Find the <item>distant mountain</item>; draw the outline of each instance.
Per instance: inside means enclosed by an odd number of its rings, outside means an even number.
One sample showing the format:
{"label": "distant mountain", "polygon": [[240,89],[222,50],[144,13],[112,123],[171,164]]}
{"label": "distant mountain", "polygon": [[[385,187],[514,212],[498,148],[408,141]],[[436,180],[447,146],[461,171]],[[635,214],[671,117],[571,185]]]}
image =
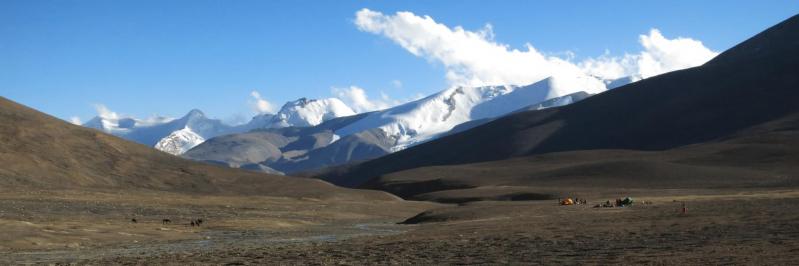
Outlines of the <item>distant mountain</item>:
{"label": "distant mountain", "polygon": [[368,130],[379,129],[386,133],[386,137],[397,142],[391,147],[391,151],[397,151],[431,139],[454,128],[458,125],[470,121],[501,116],[524,107],[569,94],[581,91],[593,94],[605,91],[605,85],[598,79],[587,76],[580,76],[570,77],[559,76],[550,78],[525,86],[497,86],[475,87],[459,87],[448,89],[425,98],[381,111],[374,112],[362,119],[335,132],[338,136],[345,136]]}
{"label": "distant mountain", "polygon": [[147,121],[130,118],[97,117],[87,122],[84,126],[97,129],[111,134],[174,154],[178,154],[195,146],[208,138],[224,134],[232,133],[242,129],[226,125],[219,120],[207,118],[200,110],[194,109],[180,119],[171,119],[163,118],[152,121]]}
{"label": "distant mountain", "polygon": [[320,175],[324,179],[343,185],[357,186],[370,179],[374,180],[393,172],[427,166],[463,164],[507,159],[513,157],[556,152],[603,149],[662,150],[693,144],[719,140],[764,123],[797,114],[799,107],[795,102],[799,97],[799,17],[795,16],[726,51],[702,66],[671,72],[632,83],[563,107],[520,112],[503,117],[469,130],[432,141],[373,160]]}
{"label": "distant mountain", "polygon": [[97,129],[130,140],[149,146],[174,155],[180,155],[208,139],[221,135],[246,132],[254,129],[265,128],[299,127],[314,126],[333,118],[354,115],[353,111],[341,101],[337,99],[309,100],[304,97],[298,100],[286,103],[277,114],[261,114],[253,117],[249,123],[237,126],[226,125],[219,120],[207,118],[202,111],[194,109],[180,119],[160,118],[145,120],[130,118],[106,117],[96,117],[84,124],[84,126]]}
{"label": "distant mountain", "polygon": [[154,148],[172,154],[177,155],[182,154],[188,150],[200,144],[205,141],[205,138],[196,133],[191,129],[191,128],[187,127],[186,128],[173,132],[169,135],[163,138],[157,143],[155,144]]}
{"label": "distant mountain", "polygon": [[272,119],[271,124],[268,128],[294,127],[301,127],[314,126],[326,121],[334,118],[355,115],[354,111],[340,100],[336,98],[332,98],[317,100],[301,98],[298,100],[286,103],[281,109]]}
{"label": "distant mountain", "polygon": [[[537,110],[541,110],[568,105],[585,99],[593,95],[583,91],[578,92],[546,100],[542,102],[527,106],[509,113],[510,114],[526,111]],[[449,131],[445,132],[435,138],[438,138],[462,132],[497,119],[498,117],[492,117],[490,118],[486,118],[474,120],[460,124]]]}
{"label": "distant mountain", "polygon": [[[446,135],[452,130],[459,131],[524,108],[542,109],[566,105],[605,90],[606,82],[590,76],[579,75],[575,76],[556,76],[525,86],[460,87],[448,89],[425,98],[384,110],[356,116],[354,111],[340,100],[335,98],[317,100],[304,98],[288,102],[275,114],[261,114],[253,117],[249,123],[237,126],[227,125],[218,120],[207,118],[200,110],[193,110],[180,119],[159,118],[147,120],[112,117],[96,117],[85,125],[177,155],[185,154],[186,158],[224,165],[231,167],[261,170],[271,173],[292,173],[371,159]],[[207,140],[213,140],[202,146]],[[338,122],[325,123],[334,120]]]}
{"label": "distant mountain", "polygon": [[[316,126],[306,127],[264,128],[244,133],[226,135],[212,138],[183,154],[184,158],[215,163],[237,168],[245,168],[275,173],[280,172],[288,173],[323,167],[353,160],[364,160],[387,154],[389,146],[383,139],[384,134],[376,134],[370,139],[365,132],[343,137],[336,135],[334,131],[361,119],[369,114],[360,114],[352,116],[337,118],[329,120]],[[354,148],[340,148],[350,146]]]}
{"label": "distant mountain", "polygon": [[[384,110],[329,120],[316,126],[304,127],[284,127],[274,126],[238,134],[231,134],[210,139],[185,153],[184,157],[196,160],[221,164],[233,167],[253,169],[266,169],[269,173],[281,172],[291,174],[376,158],[418,143],[431,140],[474,122],[474,126],[499,116],[523,109],[542,109],[564,105],[581,100],[591,95],[585,91],[598,92],[604,91],[604,84],[596,78],[584,77],[552,77],[527,86],[500,86],[450,89],[420,100]],[[293,110],[298,106],[309,106],[315,103],[301,100],[289,104],[284,110]],[[285,117],[280,110],[275,119]],[[312,108],[320,111],[324,108]]]}
{"label": "distant mountain", "polygon": [[275,114],[264,113],[266,114],[259,114],[253,117],[247,124],[239,126],[241,132],[248,130],[262,128],[266,128],[270,127],[274,118]]}

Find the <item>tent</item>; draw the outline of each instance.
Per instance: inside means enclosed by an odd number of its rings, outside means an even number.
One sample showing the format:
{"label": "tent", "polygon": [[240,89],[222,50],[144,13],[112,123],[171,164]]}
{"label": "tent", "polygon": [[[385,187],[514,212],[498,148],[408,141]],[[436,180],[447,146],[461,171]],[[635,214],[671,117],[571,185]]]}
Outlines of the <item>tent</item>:
{"label": "tent", "polygon": [[562,205],[574,205],[575,203],[573,199],[571,198],[567,198],[563,200],[559,203]]}
{"label": "tent", "polygon": [[632,205],[634,202],[634,200],[630,197],[626,197],[622,200],[621,201],[621,205],[624,206]]}

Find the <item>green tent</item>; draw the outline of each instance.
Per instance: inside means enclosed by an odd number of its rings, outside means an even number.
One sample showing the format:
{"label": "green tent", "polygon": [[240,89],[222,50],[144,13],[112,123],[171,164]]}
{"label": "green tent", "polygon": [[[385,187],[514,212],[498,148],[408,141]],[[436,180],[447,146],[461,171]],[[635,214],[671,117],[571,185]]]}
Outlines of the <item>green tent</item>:
{"label": "green tent", "polygon": [[635,202],[634,201],[631,197],[625,197],[621,202],[621,204],[624,206],[631,205]]}

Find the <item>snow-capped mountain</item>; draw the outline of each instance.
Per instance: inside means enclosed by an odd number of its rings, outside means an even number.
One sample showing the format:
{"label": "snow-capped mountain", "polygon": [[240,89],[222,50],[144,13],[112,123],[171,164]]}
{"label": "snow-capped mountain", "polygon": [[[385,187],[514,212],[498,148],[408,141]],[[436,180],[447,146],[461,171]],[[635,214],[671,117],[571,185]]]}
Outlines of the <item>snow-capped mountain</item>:
{"label": "snow-capped mountain", "polygon": [[[554,76],[526,86],[507,86],[461,87],[451,88],[422,99],[384,110],[375,112],[356,122],[335,132],[337,135],[344,136],[371,129],[379,128],[397,143],[391,150],[396,151],[428,140],[461,124],[469,121],[500,116],[530,105],[581,91],[591,94],[599,93],[606,90],[605,84],[598,79],[588,76]],[[552,107],[557,104],[567,104],[571,101],[551,102],[548,107]]]}
{"label": "snow-capped mountain", "polygon": [[337,98],[332,98],[316,100],[312,99],[301,98],[287,103],[273,117],[270,127],[275,128],[288,127],[292,126],[297,127],[301,127],[314,126],[333,118],[355,115],[356,114],[352,109]]}
{"label": "snow-capped mountain", "polygon": [[161,139],[154,147],[159,150],[175,155],[183,154],[190,149],[204,142],[205,138],[196,133],[191,129],[192,128],[187,127],[186,128],[173,132],[169,135]]}
{"label": "snow-capped mountain", "polygon": [[246,124],[238,126],[239,130],[237,131],[245,132],[252,129],[264,128],[268,128],[273,124],[274,114],[264,113],[266,114],[259,114],[255,116]]}
{"label": "snow-capped mountain", "polygon": [[297,100],[286,103],[277,114],[260,114],[253,117],[247,124],[235,126],[226,125],[219,120],[207,118],[202,111],[196,109],[191,111],[183,117],[178,119],[160,117],[143,120],[129,117],[105,116],[97,116],[83,125],[115,135],[176,155],[181,154],[198,145],[207,139],[226,134],[241,133],[260,128],[304,127],[317,125],[333,118],[354,115],[355,112],[339,100],[334,98],[317,100],[302,98]]}
{"label": "snow-capped mountain", "polygon": [[84,126],[101,130],[111,134],[165,151],[174,154],[179,154],[197,145],[206,139],[223,134],[238,132],[237,128],[226,125],[219,120],[207,118],[202,111],[194,109],[180,119],[160,118],[146,120],[131,118],[105,117],[99,116],[87,122]]}
{"label": "snow-capped mountain", "polygon": [[[300,128],[271,127],[240,134],[231,134],[211,139],[186,152],[183,156],[191,159],[218,163],[232,167],[259,166],[287,173],[294,173],[347,163],[356,160],[369,160],[414,145],[481,125],[501,116],[519,111],[546,109],[573,103],[605,90],[605,82],[592,77],[580,76],[576,77],[553,77],[525,86],[497,86],[452,88],[419,100],[384,110],[327,120],[319,125]],[[289,110],[305,101],[289,102],[283,110]],[[272,119],[280,122],[281,115],[277,114]],[[317,112],[315,117],[320,117],[321,112]]]}
{"label": "snow-capped mountain", "polygon": [[[575,95],[583,98],[606,90],[607,86],[624,84],[635,80],[626,78],[605,82],[594,77],[582,76],[554,76],[526,86],[455,87],[445,90],[422,99],[380,111],[360,115],[330,132],[332,137],[327,146],[342,140],[346,142],[335,145],[341,152],[356,149],[372,151],[371,156],[381,153],[374,151],[394,152],[442,136],[457,126],[470,122],[495,118],[525,108],[540,109],[566,105],[578,100]],[[277,129],[289,127],[313,127],[335,118],[355,117],[356,113],[339,99],[333,98],[318,100],[302,98],[285,103],[276,114],[260,114],[252,118],[249,123],[236,126],[227,125],[218,120],[207,118],[200,110],[193,110],[179,120],[161,117],[144,120],[132,118],[108,117],[97,117],[89,121],[85,125],[177,155],[182,154],[212,138],[223,135],[248,132],[255,129]],[[307,155],[322,154],[330,156],[331,152],[313,152],[309,149]],[[293,157],[281,162],[289,164],[299,160]],[[360,158],[356,156],[348,155],[341,158]],[[287,164],[281,167],[289,170],[292,166]],[[293,138],[298,136],[283,136]]]}

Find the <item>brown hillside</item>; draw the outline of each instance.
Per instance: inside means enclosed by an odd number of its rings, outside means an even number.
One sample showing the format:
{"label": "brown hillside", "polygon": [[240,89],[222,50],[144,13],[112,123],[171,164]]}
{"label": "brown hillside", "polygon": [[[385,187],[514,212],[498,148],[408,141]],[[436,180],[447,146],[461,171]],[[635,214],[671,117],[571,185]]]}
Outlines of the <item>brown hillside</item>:
{"label": "brown hillside", "polygon": [[318,180],[262,174],[207,165],[183,159],[94,130],[76,126],[0,97],[0,185],[5,189],[29,188],[34,189],[92,189],[142,189],[197,193],[253,194],[298,197],[365,197],[379,199],[388,199],[392,197],[382,193],[357,191],[339,188]]}

